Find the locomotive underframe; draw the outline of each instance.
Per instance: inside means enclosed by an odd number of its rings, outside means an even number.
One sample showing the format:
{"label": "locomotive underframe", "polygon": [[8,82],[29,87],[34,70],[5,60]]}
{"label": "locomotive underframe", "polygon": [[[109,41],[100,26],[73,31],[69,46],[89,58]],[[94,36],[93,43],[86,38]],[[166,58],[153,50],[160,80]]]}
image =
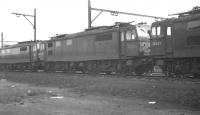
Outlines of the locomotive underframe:
{"label": "locomotive underframe", "polygon": [[165,75],[172,76],[183,76],[187,75],[195,77],[200,76],[200,58],[195,57],[191,57],[189,58],[154,58],[154,70],[152,71],[157,72],[161,72],[165,74]]}
{"label": "locomotive underframe", "polygon": [[95,73],[114,74],[124,74],[133,75],[135,74],[140,75],[144,73],[149,73],[152,69],[152,60],[147,57],[142,57],[144,58],[139,58],[119,59],[101,60],[81,61],[56,61],[46,62],[42,61],[36,62],[29,63],[31,62],[22,63],[6,64],[2,64],[0,65],[0,69],[3,71],[34,71],[43,70],[47,72],[59,72],[57,71],[73,73],[79,72],[84,73]]}
{"label": "locomotive underframe", "polygon": [[123,59],[104,60],[100,60],[82,61],[74,61],[76,62],[68,61],[45,62],[45,71],[59,71],[70,72],[75,73],[73,72],[91,73],[101,73],[110,74],[114,73],[125,74],[140,74],[148,72],[152,66],[150,63],[149,59],[145,57],[145,58]]}
{"label": "locomotive underframe", "polygon": [[6,63],[0,65],[1,72],[2,71],[35,71],[42,70],[48,72],[56,72],[58,71],[70,73],[75,73],[79,72],[84,73],[96,73],[113,74],[113,73],[117,74],[138,75],[156,73],[163,73],[168,76],[179,76],[190,75],[195,76],[195,77],[200,75],[200,58],[154,58],[145,57],[141,58],[136,58],[122,59],[106,60],[102,60],[80,61],[65,61],[45,62],[43,61],[31,63],[30,62],[22,63],[16,63],[12,64]]}

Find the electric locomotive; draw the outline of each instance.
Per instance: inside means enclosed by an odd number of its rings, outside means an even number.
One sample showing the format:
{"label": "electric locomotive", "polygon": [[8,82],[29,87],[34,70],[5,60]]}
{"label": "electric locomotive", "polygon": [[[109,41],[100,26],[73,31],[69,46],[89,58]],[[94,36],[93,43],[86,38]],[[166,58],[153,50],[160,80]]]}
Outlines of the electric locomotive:
{"label": "electric locomotive", "polygon": [[44,44],[41,43],[41,41],[33,42],[35,41],[26,41],[24,42],[19,42],[18,44],[12,45],[5,47],[1,48],[0,51],[0,68],[1,70],[16,71],[34,71],[41,68],[45,58],[45,48]]}
{"label": "electric locomotive", "polygon": [[66,34],[53,37],[51,40],[47,41],[46,50],[46,54],[47,54],[44,67],[46,71],[79,71],[83,72],[108,73],[142,73],[148,69],[142,69],[140,68],[148,65],[145,63],[150,52],[150,40],[149,42],[150,37],[148,33],[150,26],[146,25],[132,25],[128,23],[117,23],[112,26],[108,26],[94,27],[90,29],[85,30],[85,31],[73,34]]}
{"label": "electric locomotive", "polygon": [[151,32],[151,56],[153,57],[154,61],[154,71],[157,72],[169,74],[184,75],[188,74],[189,75],[200,75],[200,7],[196,7],[191,10],[192,11],[182,13],[174,14],[179,16],[178,18],[174,18],[168,19],[161,21],[159,21],[152,23]]}

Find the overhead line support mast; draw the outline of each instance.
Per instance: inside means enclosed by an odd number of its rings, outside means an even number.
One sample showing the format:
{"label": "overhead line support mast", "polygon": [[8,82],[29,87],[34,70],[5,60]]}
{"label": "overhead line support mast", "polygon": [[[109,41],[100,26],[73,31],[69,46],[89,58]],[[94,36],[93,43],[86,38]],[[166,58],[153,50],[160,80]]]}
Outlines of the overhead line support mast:
{"label": "overhead line support mast", "polygon": [[[94,8],[91,7],[91,2],[92,1],[88,0],[88,28],[91,28],[92,23],[104,12],[109,12],[114,16],[118,16],[118,14],[130,15],[135,16],[144,17],[158,19],[165,19],[167,18],[154,16],[140,14],[132,13],[117,11],[104,9]],[[93,20],[91,17],[91,12],[92,10],[99,11],[100,11],[94,18]]]}

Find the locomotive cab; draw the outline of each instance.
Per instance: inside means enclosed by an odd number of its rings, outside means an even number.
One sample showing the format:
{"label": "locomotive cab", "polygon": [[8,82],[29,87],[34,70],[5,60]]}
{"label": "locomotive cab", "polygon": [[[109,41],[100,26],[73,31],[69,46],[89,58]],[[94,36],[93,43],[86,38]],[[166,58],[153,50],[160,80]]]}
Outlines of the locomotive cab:
{"label": "locomotive cab", "polygon": [[199,13],[193,14],[191,14],[195,12],[192,11],[192,13],[185,12],[188,14],[186,15],[180,16],[177,18],[166,19],[166,20],[155,22],[152,24],[151,33],[151,54],[154,58],[155,71],[169,73],[186,75],[184,74],[196,74],[200,75],[200,60],[200,52],[199,54],[200,46],[199,38],[200,34],[199,30],[200,24],[200,15]]}
{"label": "locomotive cab", "polygon": [[144,25],[138,24],[140,25],[130,25],[129,27],[123,28],[120,29],[121,53],[121,59],[125,59],[125,67],[122,68],[125,69],[126,72],[124,73],[140,74],[148,73],[151,69],[152,68],[148,57],[150,54],[150,36],[148,32],[150,30],[150,26],[148,25]]}
{"label": "locomotive cab", "polygon": [[38,41],[37,43],[33,44],[31,50],[32,48],[31,53],[33,54],[30,54],[32,59],[31,63],[32,61],[32,66],[34,71],[43,70],[44,69],[44,65],[45,61],[44,63],[46,53],[45,55],[45,42],[44,41],[42,42]]}
{"label": "locomotive cab", "polygon": [[171,57],[173,54],[173,50],[172,52],[173,47],[172,40],[172,27],[170,23],[168,22],[164,23],[154,23],[152,24],[151,33],[151,55],[155,56],[166,57]]}
{"label": "locomotive cab", "polygon": [[173,52],[173,44],[172,27],[172,22],[170,20],[166,20],[163,22],[155,22],[152,24],[151,31],[151,37],[150,41],[151,51],[151,56],[153,56],[155,61],[154,62],[153,73],[159,74],[159,75],[164,73],[168,70],[165,69],[165,63],[164,59],[168,59],[172,58],[174,53]]}
{"label": "locomotive cab", "polygon": [[150,28],[150,26],[146,25],[133,25],[135,26],[131,26],[131,28],[121,29],[120,32],[121,49],[121,55],[126,57],[139,56],[148,56],[150,52],[150,37],[148,33],[148,31]]}

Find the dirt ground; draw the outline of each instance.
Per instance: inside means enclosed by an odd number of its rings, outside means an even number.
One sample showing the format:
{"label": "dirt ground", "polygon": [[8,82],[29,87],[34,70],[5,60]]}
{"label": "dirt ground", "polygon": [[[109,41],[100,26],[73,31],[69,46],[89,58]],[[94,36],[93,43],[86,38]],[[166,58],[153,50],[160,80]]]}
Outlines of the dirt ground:
{"label": "dirt ground", "polygon": [[17,72],[13,73],[1,73],[0,74],[0,115],[200,115],[200,79],[188,79],[166,78],[145,78],[137,77],[119,78],[114,76],[96,75],[62,74],[64,73],[21,73]]}

